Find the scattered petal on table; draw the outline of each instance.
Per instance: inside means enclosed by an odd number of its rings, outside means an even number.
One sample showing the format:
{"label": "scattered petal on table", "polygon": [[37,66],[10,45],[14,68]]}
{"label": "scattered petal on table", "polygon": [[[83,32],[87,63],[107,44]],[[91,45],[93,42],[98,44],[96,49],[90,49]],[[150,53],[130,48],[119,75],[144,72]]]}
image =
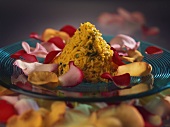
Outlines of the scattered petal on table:
{"label": "scattered petal on table", "polygon": [[125,47],[128,51],[129,49],[133,50],[137,49],[140,45],[140,42],[136,42],[132,37],[122,34],[120,34],[118,35],[111,40],[110,43],[111,47],[112,47],[119,51],[119,50],[123,50]]}
{"label": "scattered petal on table", "polygon": [[13,105],[19,100],[18,96],[0,96],[0,99],[2,99]]}
{"label": "scattered petal on table", "polygon": [[18,113],[18,114],[22,114],[27,111],[31,109],[36,110],[40,109],[39,108],[38,104],[32,99],[22,99],[18,101],[17,101],[14,106]]}
{"label": "scattered petal on table", "polygon": [[0,123],[6,123],[10,117],[15,116],[13,115],[17,115],[17,112],[12,104],[9,103],[5,100],[0,100]]}

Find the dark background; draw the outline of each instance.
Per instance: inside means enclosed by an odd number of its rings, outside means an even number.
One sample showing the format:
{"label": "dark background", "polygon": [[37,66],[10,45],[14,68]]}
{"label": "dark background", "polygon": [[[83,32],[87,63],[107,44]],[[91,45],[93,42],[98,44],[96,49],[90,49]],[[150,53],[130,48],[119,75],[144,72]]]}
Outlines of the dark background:
{"label": "dark background", "polygon": [[[51,27],[52,28],[58,29],[67,24],[73,25],[78,28],[81,22],[89,21],[92,23],[97,24],[97,17],[103,12],[115,12],[118,7],[122,7],[130,11],[141,11],[145,16],[148,25],[152,26],[156,26],[160,28],[160,34],[157,36],[145,38],[144,40],[155,44],[167,49],[170,50],[170,44],[169,40],[170,36],[170,29],[169,25],[170,21],[170,2],[167,0],[0,0],[0,47],[20,41],[24,40],[29,38],[29,34],[32,32],[42,33],[43,29]],[[102,31],[103,34],[108,34],[106,31]],[[142,39],[138,35],[137,38]],[[114,34],[113,32],[109,34]]]}

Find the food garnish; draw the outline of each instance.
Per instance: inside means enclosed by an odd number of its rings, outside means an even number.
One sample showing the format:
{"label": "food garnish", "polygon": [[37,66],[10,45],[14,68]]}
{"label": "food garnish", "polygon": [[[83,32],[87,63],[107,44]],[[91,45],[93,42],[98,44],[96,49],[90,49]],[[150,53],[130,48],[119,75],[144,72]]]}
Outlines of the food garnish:
{"label": "food garnish", "polygon": [[0,115],[0,123],[6,123],[8,119],[12,116],[17,114],[17,113],[13,105],[4,100],[0,100],[0,110],[1,108]]}
{"label": "food garnish", "polygon": [[[116,87],[121,88],[128,88],[130,85],[131,76],[146,76],[151,74],[152,69],[151,65],[143,61],[143,56],[138,50],[140,43],[135,41],[134,39],[129,36],[121,34],[116,36],[108,43],[104,40],[100,31],[96,29],[94,25],[89,22],[84,22],[86,23],[82,23],[78,29],[74,29],[74,27],[68,26],[63,26],[60,30],[56,30],[51,28],[46,29],[41,36],[35,33],[31,33],[31,37],[44,42],[38,42],[35,48],[30,46],[27,42],[22,42],[22,46],[24,51],[21,50],[13,55],[11,55],[12,58],[19,59],[13,64],[21,68],[26,75],[28,75],[28,80],[34,85],[45,85],[55,87],[59,85],[66,87],[71,87],[76,86],[84,82],[92,83],[105,82],[105,83],[112,82]],[[24,59],[20,59],[23,54],[34,55],[35,57],[39,57],[44,58],[44,62],[34,61],[33,63],[29,60]],[[48,81],[46,77],[50,77]],[[120,80],[123,78],[125,80]]]}
{"label": "food garnish", "polygon": [[163,53],[163,50],[155,46],[150,46],[145,49],[145,53],[150,54],[159,54]]}

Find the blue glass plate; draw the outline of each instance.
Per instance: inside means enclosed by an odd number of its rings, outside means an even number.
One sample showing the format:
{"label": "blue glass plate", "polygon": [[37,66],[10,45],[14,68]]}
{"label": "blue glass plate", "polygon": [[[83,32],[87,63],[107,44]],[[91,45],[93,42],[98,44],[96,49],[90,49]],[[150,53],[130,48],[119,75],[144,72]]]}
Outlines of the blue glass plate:
{"label": "blue glass plate", "polygon": [[[82,83],[79,85],[75,87],[70,88],[62,87],[60,86],[55,89],[51,89],[44,87],[38,87],[30,84],[27,80],[26,76],[24,76],[21,70],[13,66],[14,59],[10,58],[10,55],[23,48],[21,46],[21,42],[15,43],[11,45],[4,47],[0,49],[0,85],[1,85],[16,92],[21,93],[26,95],[40,98],[56,100],[70,101],[87,102],[107,102],[122,101],[131,99],[138,98],[154,94],[163,90],[170,88],[170,52],[166,50],[161,48],[164,52],[161,54],[149,55],[145,53],[145,49],[149,46],[154,46],[153,44],[146,42],[141,42],[141,44],[138,50],[144,55],[144,61],[152,65],[153,69],[152,71],[152,75],[151,75],[144,77],[131,77],[131,84],[132,88],[136,87],[136,89],[140,88],[141,90],[140,92],[135,92],[135,89],[133,91],[131,90],[126,89],[126,91],[120,90],[113,87],[112,83],[99,83],[95,84],[87,83]],[[24,40],[27,42],[32,46],[36,46],[35,45],[38,41],[33,39]],[[22,77],[20,82],[18,83],[13,83],[13,80],[11,80],[11,76],[13,79],[18,76]],[[114,37],[112,36],[108,36],[104,35],[103,38],[108,42]],[[148,85],[143,87],[138,87],[139,82],[140,83],[144,83]],[[142,90],[142,89],[146,89],[147,86],[147,90]]]}

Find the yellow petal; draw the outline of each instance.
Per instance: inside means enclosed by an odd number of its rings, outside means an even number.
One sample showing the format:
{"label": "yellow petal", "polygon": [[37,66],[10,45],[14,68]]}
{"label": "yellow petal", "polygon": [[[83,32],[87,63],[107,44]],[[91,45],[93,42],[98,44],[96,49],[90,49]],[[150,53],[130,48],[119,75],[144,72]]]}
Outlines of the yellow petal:
{"label": "yellow petal", "polygon": [[132,63],[131,63],[119,66],[117,70],[117,74],[115,75],[121,75],[127,73],[129,73],[131,77],[132,76],[145,76],[150,74],[152,70],[152,66],[149,64],[145,62],[134,62]]}
{"label": "yellow petal", "polygon": [[36,112],[32,110],[28,110],[30,111],[27,111],[21,115],[19,116],[16,115],[11,117],[8,121],[7,123],[7,127],[44,127],[43,120],[43,118],[40,112]]}
{"label": "yellow petal", "polygon": [[46,28],[48,29],[45,29],[42,35],[42,40],[46,42],[51,38],[58,36],[59,37],[63,39],[63,41],[64,39],[66,43],[68,41],[70,37],[69,34],[68,34],[65,32],[56,30],[51,28]]}
{"label": "yellow petal", "polygon": [[54,72],[42,71],[37,71],[30,73],[28,76],[28,81],[32,83],[33,84],[38,85],[42,85],[50,83],[57,83],[58,82],[58,78],[56,74]]}
{"label": "yellow petal", "polygon": [[54,125],[56,123],[63,119],[64,119],[64,115],[66,111],[66,106],[65,102],[54,102],[51,106],[51,111],[46,117],[45,121],[45,125],[46,127],[50,127]]}

